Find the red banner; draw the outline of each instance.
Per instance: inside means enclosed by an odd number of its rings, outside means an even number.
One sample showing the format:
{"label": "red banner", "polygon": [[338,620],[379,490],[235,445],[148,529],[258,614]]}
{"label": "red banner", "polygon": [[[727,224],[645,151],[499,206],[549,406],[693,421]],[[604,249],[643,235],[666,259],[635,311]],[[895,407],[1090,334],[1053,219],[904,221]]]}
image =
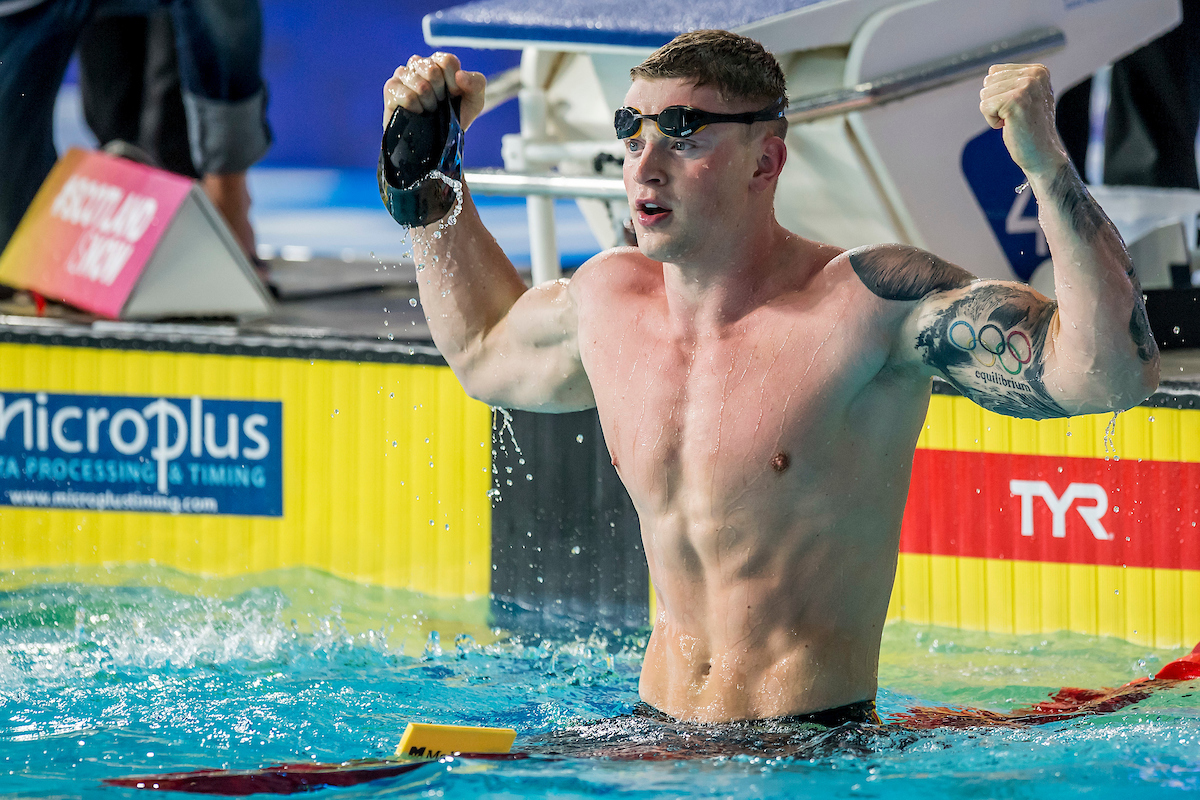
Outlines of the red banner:
{"label": "red banner", "polygon": [[1200,463],[1114,460],[918,449],[915,456],[912,481],[902,529],[901,552],[999,559],[1083,564],[1200,570]]}

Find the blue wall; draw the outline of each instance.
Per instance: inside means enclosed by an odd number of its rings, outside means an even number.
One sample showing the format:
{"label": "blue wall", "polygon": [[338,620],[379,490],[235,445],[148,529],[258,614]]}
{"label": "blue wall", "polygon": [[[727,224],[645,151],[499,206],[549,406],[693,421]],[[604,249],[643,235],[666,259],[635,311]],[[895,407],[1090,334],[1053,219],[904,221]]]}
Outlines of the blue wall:
{"label": "blue wall", "polygon": [[[382,84],[411,53],[428,54],[431,50],[422,39],[421,18],[431,12],[457,3],[446,0],[342,0],[332,3],[309,0],[263,0],[265,29],[264,70],[270,93],[269,114],[276,142],[262,164],[275,166],[375,168],[382,129]],[[480,118],[468,133],[465,160],[469,166],[501,166],[499,135],[519,130],[515,100]],[[456,50],[466,68],[490,75],[518,64],[519,50]]]}

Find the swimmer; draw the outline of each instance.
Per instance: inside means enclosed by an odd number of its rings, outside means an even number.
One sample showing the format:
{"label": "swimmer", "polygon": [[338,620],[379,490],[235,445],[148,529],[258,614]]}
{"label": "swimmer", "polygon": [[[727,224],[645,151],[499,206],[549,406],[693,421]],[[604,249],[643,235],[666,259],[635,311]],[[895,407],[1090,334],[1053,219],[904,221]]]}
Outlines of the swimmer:
{"label": "swimmer", "polygon": [[[1057,303],[1020,283],[977,279],[964,269],[914,247],[887,243],[849,250],[805,239],[779,226],[772,209],[777,182],[786,159],[783,74],[774,58],[754,41],[724,31],[697,31],[677,37],[632,70],[632,84],[615,119],[615,134],[625,145],[623,174],[638,244],[599,253],[566,279],[529,289],[480,220],[466,186],[457,223],[434,237],[438,225],[412,229],[415,251],[428,253],[418,285],[433,339],[469,394],[491,405],[554,413],[597,407],[609,452],[638,512],[658,609],[638,685],[642,702],[680,722],[718,722],[851,714],[872,721],[882,629],[891,592],[915,445],[926,415],[934,375],[977,403],[1002,414],[1039,419],[1128,409],[1148,397],[1158,385],[1159,360],[1129,257],[1115,228],[1083,187],[1056,132],[1049,74],[1041,65],[994,65],[983,83],[980,110],[1029,179],[1054,265]],[[385,85],[385,123],[397,106],[430,111],[447,94],[460,97],[463,129],[482,111],[485,80],[447,52],[409,60]]]}

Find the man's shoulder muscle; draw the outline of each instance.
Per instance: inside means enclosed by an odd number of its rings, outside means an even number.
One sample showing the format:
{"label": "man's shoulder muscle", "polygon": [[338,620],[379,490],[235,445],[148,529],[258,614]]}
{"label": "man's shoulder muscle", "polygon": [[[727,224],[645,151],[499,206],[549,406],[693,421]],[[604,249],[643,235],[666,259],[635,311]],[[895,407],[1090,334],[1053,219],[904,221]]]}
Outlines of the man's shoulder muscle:
{"label": "man's shoulder muscle", "polygon": [[572,289],[577,298],[588,297],[600,293],[607,295],[633,293],[645,294],[662,288],[662,276],[661,265],[647,258],[635,247],[619,247],[606,250],[596,255],[580,266],[571,279]]}
{"label": "man's shoulder muscle", "polygon": [[849,251],[845,254],[857,276],[872,293],[882,299],[896,301],[917,301],[934,292],[964,287],[976,279],[971,274],[931,253],[908,245],[887,244],[866,246]]}

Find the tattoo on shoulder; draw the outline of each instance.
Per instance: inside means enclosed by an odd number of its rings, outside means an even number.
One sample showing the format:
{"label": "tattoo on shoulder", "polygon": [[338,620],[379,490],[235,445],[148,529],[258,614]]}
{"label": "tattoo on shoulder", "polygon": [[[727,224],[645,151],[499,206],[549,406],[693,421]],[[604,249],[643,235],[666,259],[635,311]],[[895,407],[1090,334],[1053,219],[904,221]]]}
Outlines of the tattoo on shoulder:
{"label": "tattoo on shoulder", "polygon": [[1045,346],[1057,305],[1014,285],[989,283],[964,294],[935,311],[918,336],[917,345],[925,362],[939,371],[963,394],[986,408],[1009,416],[1040,419],[1070,415],[1051,396],[1043,381]]}
{"label": "tattoo on shoulder", "polygon": [[920,299],[935,291],[960,288],[975,280],[968,272],[932,254],[915,247],[900,245],[883,245],[856,249],[848,253],[851,266],[862,281],[874,294],[886,300],[909,301]]}

